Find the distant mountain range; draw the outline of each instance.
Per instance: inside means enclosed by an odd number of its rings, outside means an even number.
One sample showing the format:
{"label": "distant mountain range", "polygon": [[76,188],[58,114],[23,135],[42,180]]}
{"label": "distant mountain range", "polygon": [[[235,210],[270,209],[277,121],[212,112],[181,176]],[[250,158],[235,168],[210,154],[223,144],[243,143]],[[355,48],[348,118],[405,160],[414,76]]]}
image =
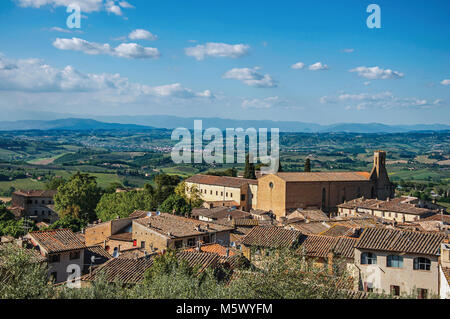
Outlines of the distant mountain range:
{"label": "distant mountain range", "polygon": [[289,121],[253,120],[240,120],[216,118],[186,118],[174,116],[160,115],[155,115],[151,116],[110,116],[94,117],[94,119],[72,118],[49,120],[0,121],[0,130],[4,131],[21,130],[142,130],[159,128],[168,129],[173,129],[179,127],[193,128],[194,120],[198,119],[202,120],[203,129],[211,127],[216,127],[220,129],[233,128],[247,128],[251,127],[258,128],[279,128],[281,132],[327,133],[335,132],[362,133],[397,133],[417,131],[445,131],[450,130],[450,125],[440,124],[394,125],[389,125],[377,123],[343,123],[328,125],[323,125],[312,123]]}

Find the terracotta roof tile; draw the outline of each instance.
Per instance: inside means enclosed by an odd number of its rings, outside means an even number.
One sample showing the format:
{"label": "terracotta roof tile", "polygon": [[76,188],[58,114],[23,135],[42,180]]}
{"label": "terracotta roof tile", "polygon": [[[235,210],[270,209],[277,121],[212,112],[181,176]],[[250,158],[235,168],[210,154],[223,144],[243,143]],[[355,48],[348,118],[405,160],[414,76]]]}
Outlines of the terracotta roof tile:
{"label": "terracotta roof tile", "polygon": [[355,247],[359,249],[389,251],[410,253],[430,255],[436,255],[438,254],[441,242],[447,237],[445,235],[434,233],[428,233],[412,231],[380,228],[367,228],[362,233]]}
{"label": "terracotta roof tile", "polygon": [[[200,247],[202,253],[203,252],[213,253],[223,257],[227,257],[227,248],[228,250],[229,257],[237,254],[231,249],[223,246],[219,244],[213,243],[215,244],[205,244]],[[197,248],[193,247],[194,248],[188,248],[184,250],[194,252],[198,251]]]}
{"label": "terracotta roof tile", "polygon": [[302,234],[298,231],[294,230],[290,230],[279,227],[273,226],[264,227],[260,226],[256,226],[245,236],[241,243],[248,246],[270,247],[279,248],[285,247],[288,248],[295,244],[296,242]]}
{"label": "terracotta roof tile", "polygon": [[57,191],[55,190],[27,190],[29,191],[21,190],[17,190],[19,191],[15,191],[14,194],[17,195],[28,197],[45,197],[47,198],[54,197],[55,194],[56,196]]}
{"label": "terracotta roof tile", "polygon": [[[154,215],[152,216],[133,220],[133,223],[138,223],[155,231],[167,237],[169,237],[168,233],[171,233],[170,237],[184,237],[224,231],[230,231],[234,228],[214,223],[210,223],[194,219],[174,215],[166,213],[162,213],[158,216]],[[200,226],[200,230],[196,227]]]}
{"label": "terracotta roof tile", "polygon": [[28,234],[32,240],[34,245],[38,245],[42,248],[46,250],[49,254],[72,250],[76,250],[86,248],[85,244],[81,242],[79,238],[69,229],[58,229],[54,230],[35,231]]}
{"label": "terracotta roof tile", "polygon": [[257,185],[257,180],[240,178],[240,177],[217,176],[209,175],[198,174],[192,176],[185,180],[185,182],[200,184],[215,185],[227,187],[238,188],[246,184],[250,184]]}

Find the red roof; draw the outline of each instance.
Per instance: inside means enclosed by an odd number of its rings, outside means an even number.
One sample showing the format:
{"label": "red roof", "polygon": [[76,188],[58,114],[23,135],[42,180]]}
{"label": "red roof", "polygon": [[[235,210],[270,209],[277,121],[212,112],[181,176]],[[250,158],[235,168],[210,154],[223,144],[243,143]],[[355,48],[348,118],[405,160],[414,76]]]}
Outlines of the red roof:
{"label": "red roof", "polygon": [[198,174],[193,176],[192,176],[185,180],[187,182],[199,184],[215,185],[227,187],[238,188],[246,184],[252,184],[257,185],[259,181],[252,179],[247,179],[238,177],[218,176]]}

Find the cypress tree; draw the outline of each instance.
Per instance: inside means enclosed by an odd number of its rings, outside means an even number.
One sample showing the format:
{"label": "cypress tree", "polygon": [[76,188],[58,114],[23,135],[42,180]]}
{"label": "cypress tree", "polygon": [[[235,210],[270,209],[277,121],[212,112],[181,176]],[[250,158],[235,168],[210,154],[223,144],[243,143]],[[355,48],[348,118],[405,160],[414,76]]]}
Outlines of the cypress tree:
{"label": "cypress tree", "polygon": [[304,171],[305,172],[311,172],[311,165],[310,160],[308,157],[305,162]]}
{"label": "cypress tree", "polygon": [[246,155],[245,166],[244,175],[243,177],[247,179],[256,179],[255,168],[254,163],[250,163],[250,154],[248,154]]}

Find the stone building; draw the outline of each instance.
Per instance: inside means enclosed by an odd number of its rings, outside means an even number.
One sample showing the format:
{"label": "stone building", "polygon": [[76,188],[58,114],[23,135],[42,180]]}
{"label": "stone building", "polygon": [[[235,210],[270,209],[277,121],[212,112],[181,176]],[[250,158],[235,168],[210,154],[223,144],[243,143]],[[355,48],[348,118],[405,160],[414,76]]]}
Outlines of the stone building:
{"label": "stone building", "polygon": [[82,273],[84,266],[84,251],[86,247],[72,231],[67,229],[56,229],[58,230],[35,231],[30,233],[25,236],[31,243],[34,246],[40,251],[41,256],[46,258],[48,265],[48,271],[49,277],[54,279],[56,283],[59,283],[67,280],[70,273],[77,267],[79,272],[78,276]]}
{"label": "stone building", "polygon": [[18,218],[27,217],[37,222],[54,223],[59,217],[55,210],[53,197],[58,193],[54,190],[31,190],[29,191],[15,191],[12,195],[12,203],[10,209],[15,215]]}
{"label": "stone building", "polygon": [[337,206],[346,201],[361,197],[385,199],[394,196],[394,189],[392,184],[389,179],[385,166],[386,152],[377,150],[374,154],[373,168],[371,173],[367,172],[281,172],[274,174],[265,175],[258,179],[257,209],[272,211],[278,219],[285,217],[299,208],[315,208],[327,212],[334,212]]}
{"label": "stone building", "polygon": [[135,219],[132,222],[132,238],[136,241],[138,246],[149,253],[156,252],[161,252],[170,248],[175,249],[186,247],[195,247],[199,242],[206,243],[218,243],[224,245],[229,245],[230,241],[230,233],[233,229],[233,227],[226,226],[174,215],[166,213],[149,213],[149,215],[143,218]]}
{"label": "stone building", "polygon": [[427,298],[439,295],[439,251],[441,244],[445,239],[445,235],[433,233],[377,228],[366,228],[356,243],[354,255],[355,261],[354,265],[350,265],[349,270],[353,278],[357,278],[356,287],[367,292],[384,293],[399,296],[403,294],[415,295],[419,298]]}
{"label": "stone building", "polygon": [[424,208],[418,199],[419,198],[402,196],[392,199],[388,198],[386,200],[358,198],[342,204],[338,205],[338,216],[343,217],[355,217],[361,214],[367,214],[389,220],[392,220],[398,222],[414,222],[436,214],[439,212],[428,208]]}
{"label": "stone building", "polygon": [[258,180],[246,179],[237,177],[219,176],[197,174],[185,180],[187,187],[195,186],[199,191],[202,198],[205,202],[221,202],[225,203],[231,201],[237,202],[237,208],[246,211],[250,211],[250,209],[255,208],[257,203],[257,192]]}

